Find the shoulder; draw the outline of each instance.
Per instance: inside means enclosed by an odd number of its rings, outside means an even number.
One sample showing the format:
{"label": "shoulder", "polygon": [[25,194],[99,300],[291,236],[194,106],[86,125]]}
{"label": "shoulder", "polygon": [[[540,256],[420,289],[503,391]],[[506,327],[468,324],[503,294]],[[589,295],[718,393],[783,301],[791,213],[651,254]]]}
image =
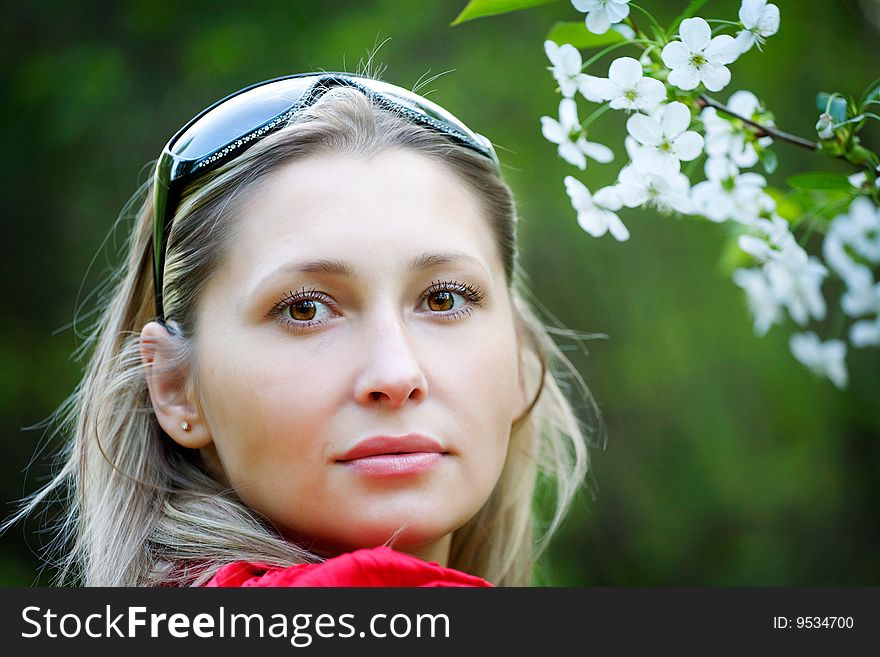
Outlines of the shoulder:
{"label": "shoulder", "polygon": [[383,546],[346,553],[317,564],[301,564],[282,567],[253,562],[237,562],[222,566],[205,586],[211,587],[492,587],[490,583],[483,579],[433,562],[427,562]]}

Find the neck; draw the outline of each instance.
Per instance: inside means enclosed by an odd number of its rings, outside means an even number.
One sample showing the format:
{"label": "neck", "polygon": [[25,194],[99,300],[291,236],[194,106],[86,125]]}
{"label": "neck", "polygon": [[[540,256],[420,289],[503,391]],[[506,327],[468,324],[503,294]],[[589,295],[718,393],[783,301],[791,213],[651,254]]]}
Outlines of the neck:
{"label": "neck", "polygon": [[392,546],[396,550],[414,556],[427,562],[437,562],[440,566],[447,567],[448,565],[451,543],[452,534],[451,533],[434,542],[415,545],[397,546]]}

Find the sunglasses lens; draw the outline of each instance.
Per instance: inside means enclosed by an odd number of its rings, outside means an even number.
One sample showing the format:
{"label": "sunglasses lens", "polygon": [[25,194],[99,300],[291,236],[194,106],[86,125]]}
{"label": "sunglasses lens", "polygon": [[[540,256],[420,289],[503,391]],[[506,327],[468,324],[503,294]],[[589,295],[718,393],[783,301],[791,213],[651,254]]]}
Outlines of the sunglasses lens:
{"label": "sunglasses lens", "polygon": [[170,149],[176,156],[189,160],[203,158],[240,137],[253,131],[291,108],[315,80],[315,76],[305,76],[298,78],[284,79],[250,89],[219,102],[204,112],[174,142]]}

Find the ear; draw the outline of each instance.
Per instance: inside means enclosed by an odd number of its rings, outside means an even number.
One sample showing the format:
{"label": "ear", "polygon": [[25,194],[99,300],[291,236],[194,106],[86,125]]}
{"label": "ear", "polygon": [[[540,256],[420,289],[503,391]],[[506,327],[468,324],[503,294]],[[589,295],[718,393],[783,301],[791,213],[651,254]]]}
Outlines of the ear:
{"label": "ear", "polygon": [[165,432],[177,443],[183,447],[193,449],[205,447],[213,442],[211,432],[204,418],[199,416],[198,405],[192,397],[192,393],[188,384],[190,373],[172,359],[176,349],[173,337],[165,326],[157,322],[149,322],[143,328],[140,338],[141,359],[145,369],[147,383],[151,400],[158,422]]}

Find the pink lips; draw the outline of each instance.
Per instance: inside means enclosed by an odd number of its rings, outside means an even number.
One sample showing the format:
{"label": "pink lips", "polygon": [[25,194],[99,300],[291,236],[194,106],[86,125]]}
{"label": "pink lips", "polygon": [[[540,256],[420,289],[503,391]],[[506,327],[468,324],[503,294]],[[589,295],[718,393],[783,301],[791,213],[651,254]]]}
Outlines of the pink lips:
{"label": "pink lips", "polygon": [[365,439],[335,460],[364,474],[378,476],[388,476],[416,474],[429,470],[438,463],[446,452],[438,442],[420,434],[408,434],[400,437],[384,436],[377,436]]}

